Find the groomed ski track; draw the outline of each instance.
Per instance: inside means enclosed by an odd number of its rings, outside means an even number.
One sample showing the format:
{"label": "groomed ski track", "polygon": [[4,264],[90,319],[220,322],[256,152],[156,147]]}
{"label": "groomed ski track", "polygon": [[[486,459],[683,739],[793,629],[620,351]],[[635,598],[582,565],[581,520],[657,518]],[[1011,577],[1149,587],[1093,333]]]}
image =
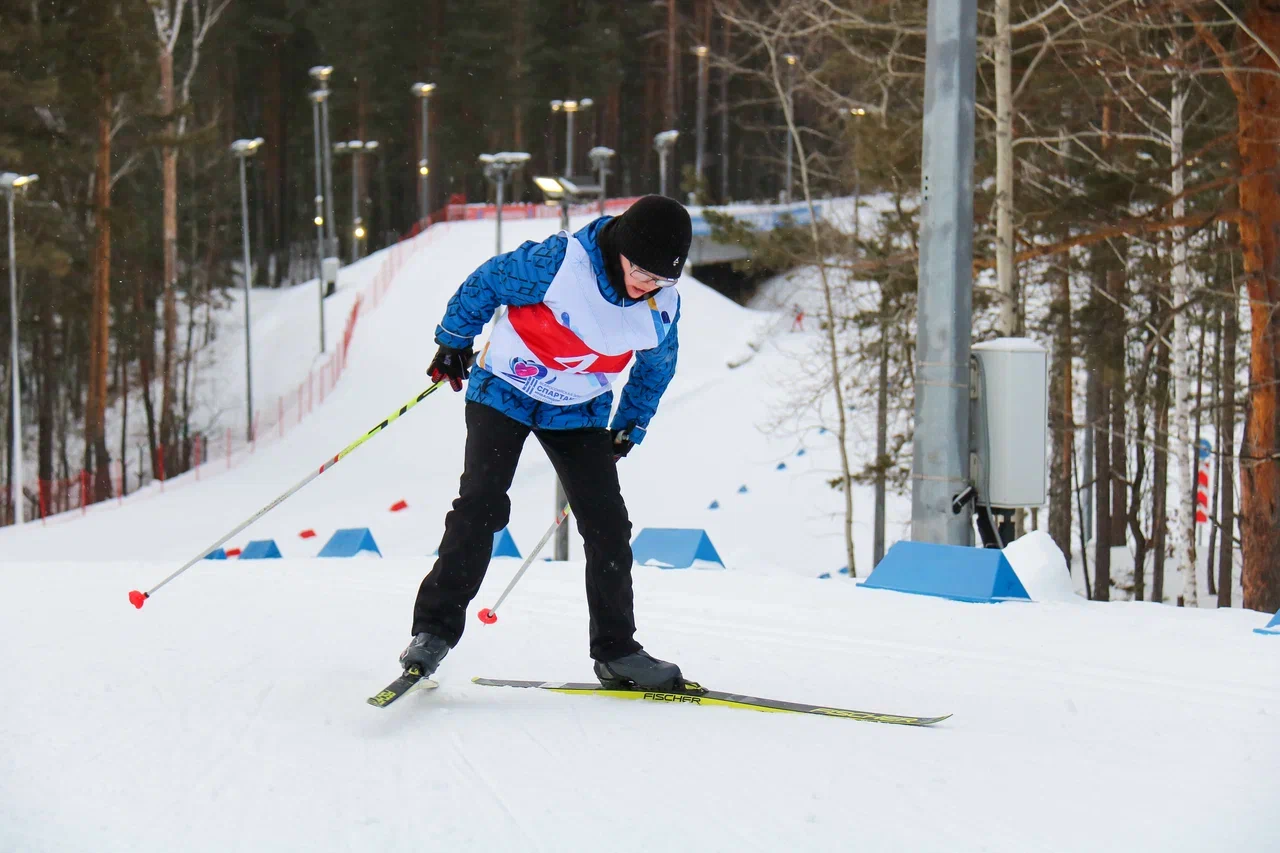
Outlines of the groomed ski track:
{"label": "groomed ski track", "polygon": [[[184,487],[46,527],[0,533],[0,851],[753,851],[1256,851],[1280,849],[1274,806],[1280,787],[1280,642],[1252,634],[1261,614],[1117,603],[966,604],[878,591],[815,576],[842,565],[830,435],[768,433],[758,428],[786,398],[804,336],[784,336],[736,371],[724,363],[767,319],[686,281],[679,374],[645,442],[620,468],[635,526],[706,527],[731,569],[723,572],[635,568],[639,639],[709,688],[843,707],[954,717],[928,729],[857,724],[835,719],[621,702],[471,685],[471,676],[587,681],[583,567],[575,537],[571,563],[536,563],[490,628],[474,620],[437,675],[442,685],[377,711],[364,701],[394,677],[418,581],[429,567],[461,465],[462,395],[437,394],[241,537],[277,539],[286,560],[200,564],[135,611],[125,593],[154,583],[425,387],[431,332],[451,291],[492,249],[492,223],[456,223],[417,253],[378,310],[360,321],[347,374],[319,412],[253,462]],[[514,487],[512,531],[522,549],[535,542],[553,515],[550,466],[531,440]],[[371,526],[387,559],[322,560],[312,557],[335,527]],[[497,559],[473,608],[489,605],[519,564]],[[870,492],[860,488],[859,560],[870,560]],[[551,224],[506,223],[506,245],[547,234]],[[891,539],[904,535],[905,500],[890,505]],[[403,497],[411,509],[391,515],[386,508]],[[316,528],[320,541],[297,539],[302,528]]]}

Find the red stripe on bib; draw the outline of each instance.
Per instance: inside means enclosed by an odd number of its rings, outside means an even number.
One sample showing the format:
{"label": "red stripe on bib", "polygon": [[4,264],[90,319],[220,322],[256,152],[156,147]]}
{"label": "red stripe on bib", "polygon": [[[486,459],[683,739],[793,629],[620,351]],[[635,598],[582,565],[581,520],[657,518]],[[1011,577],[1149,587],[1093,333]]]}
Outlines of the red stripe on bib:
{"label": "red stripe on bib", "polygon": [[569,328],[559,323],[550,308],[543,302],[535,305],[510,308],[507,315],[512,326],[522,341],[540,362],[550,370],[580,373],[621,373],[628,365],[633,355],[631,351],[618,355],[607,355],[594,351]]}

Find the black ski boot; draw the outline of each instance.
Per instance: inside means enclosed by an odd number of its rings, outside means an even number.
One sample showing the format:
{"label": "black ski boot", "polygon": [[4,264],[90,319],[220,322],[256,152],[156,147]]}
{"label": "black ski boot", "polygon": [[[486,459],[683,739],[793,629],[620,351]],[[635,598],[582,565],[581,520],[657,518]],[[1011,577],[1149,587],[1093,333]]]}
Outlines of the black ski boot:
{"label": "black ski boot", "polygon": [[677,664],[657,660],[642,649],[634,653],[606,662],[596,661],[594,665],[595,675],[606,689],[634,689],[672,691],[683,691],[687,685]]}
{"label": "black ski boot", "polygon": [[435,635],[423,632],[415,635],[408,646],[400,655],[399,660],[404,669],[408,670],[414,666],[418,667],[423,677],[429,678],[436,670],[440,663],[450,650],[448,643],[443,639]]}

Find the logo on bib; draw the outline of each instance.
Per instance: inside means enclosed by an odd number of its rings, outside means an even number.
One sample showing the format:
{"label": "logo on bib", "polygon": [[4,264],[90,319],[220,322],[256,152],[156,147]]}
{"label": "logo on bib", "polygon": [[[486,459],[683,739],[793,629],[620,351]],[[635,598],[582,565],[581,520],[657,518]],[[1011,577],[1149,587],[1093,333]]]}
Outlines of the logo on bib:
{"label": "logo on bib", "polygon": [[516,379],[525,380],[538,380],[548,375],[547,367],[532,361],[516,357],[511,359],[510,366],[511,375]]}

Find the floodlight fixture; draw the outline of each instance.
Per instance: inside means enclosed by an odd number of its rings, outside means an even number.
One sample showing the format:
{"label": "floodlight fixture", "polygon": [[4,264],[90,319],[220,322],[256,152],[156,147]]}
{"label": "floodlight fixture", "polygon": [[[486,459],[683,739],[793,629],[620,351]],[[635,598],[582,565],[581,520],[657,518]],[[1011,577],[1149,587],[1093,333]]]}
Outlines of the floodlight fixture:
{"label": "floodlight fixture", "polygon": [[658,133],[654,137],[654,147],[658,152],[668,151],[674,146],[679,136],[679,130],[669,130]]}
{"label": "floodlight fixture", "polygon": [[252,139],[240,139],[236,140],[231,144],[230,149],[236,156],[243,157],[253,156],[264,143],[264,139],[260,137]]}
{"label": "floodlight fixture", "polygon": [[22,188],[38,181],[38,175],[34,174],[26,175],[22,175],[11,172],[0,173],[0,189],[10,191]]}

